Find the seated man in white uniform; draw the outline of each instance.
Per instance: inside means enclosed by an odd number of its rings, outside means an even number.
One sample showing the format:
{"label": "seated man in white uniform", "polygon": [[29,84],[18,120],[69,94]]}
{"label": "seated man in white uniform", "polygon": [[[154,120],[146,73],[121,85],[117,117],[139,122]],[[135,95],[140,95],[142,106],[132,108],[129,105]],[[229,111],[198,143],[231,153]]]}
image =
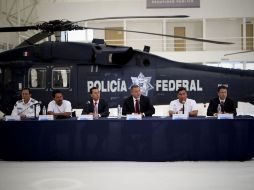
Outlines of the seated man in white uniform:
{"label": "seated man in white uniform", "polygon": [[12,116],[19,116],[22,118],[30,118],[35,117],[35,107],[36,109],[36,117],[39,115],[40,111],[40,106],[37,100],[31,98],[31,92],[29,88],[23,88],[21,92],[22,100],[17,101],[12,111]]}
{"label": "seated man in white uniform", "polygon": [[171,101],[169,107],[169,115],[172,116],[172,114],[187,114],[191,117],[193,117],[197,116],[198,112],[198,110],[197,105],[195,100],[189,99],[187,97],[187,93],[186,88],[182,87],[180,87],[177,91],[177,97],[178,99]]}
{"label": "seated man in white uniform", "polygon": [[52,92],[52,95],[53,99],[48,105],[48,113],[49,115],[53,115],[57,118],[66,118],[71,117],[72,111],[71,102],[63,99],[63,95],[61,91],[60,90],[56,90]]}

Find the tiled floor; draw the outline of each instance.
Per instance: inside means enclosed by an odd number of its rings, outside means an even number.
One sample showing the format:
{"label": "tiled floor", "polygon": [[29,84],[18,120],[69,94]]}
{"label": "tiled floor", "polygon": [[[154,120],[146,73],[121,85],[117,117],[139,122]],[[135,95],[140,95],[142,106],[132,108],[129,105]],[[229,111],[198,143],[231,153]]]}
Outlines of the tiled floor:
{"label": "tiled floor", "polygon": [[140,190],[207,190],[254,190],[254,160],[244,162],[156,162],[152,163],[146,162],[12,162],[0,161],[0,190],[131,190],[135,189]]}

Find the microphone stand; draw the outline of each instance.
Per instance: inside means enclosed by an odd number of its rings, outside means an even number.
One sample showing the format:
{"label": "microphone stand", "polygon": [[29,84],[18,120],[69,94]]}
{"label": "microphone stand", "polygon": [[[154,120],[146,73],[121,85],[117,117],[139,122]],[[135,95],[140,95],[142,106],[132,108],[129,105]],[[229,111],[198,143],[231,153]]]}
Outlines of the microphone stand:
{"label": "microphone stand", "polygon": [[36,119],[37,118],[36,115],[36,110],[37,104],[35,104],[34,107],[34,115],[35,113],[34,118]]}
{"label": "microphone stand", "polygon": [[182,102],[183,106],[183,115],[185,111],[185,109],[184,104],[185,106],[185,101]]}
{"label": "microphone stand", "polygon": [[86,108],[86,114],[89,114],[89,109],[90,101],[87,101],[86,106],[87,110]]}

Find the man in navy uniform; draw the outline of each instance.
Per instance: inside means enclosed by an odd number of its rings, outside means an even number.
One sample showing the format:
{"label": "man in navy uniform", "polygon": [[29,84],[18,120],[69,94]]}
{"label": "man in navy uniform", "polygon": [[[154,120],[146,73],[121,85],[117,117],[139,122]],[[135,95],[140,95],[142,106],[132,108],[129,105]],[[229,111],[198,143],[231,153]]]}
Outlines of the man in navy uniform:
{"label": "man in navy uniform", "polygon": [[99,87],[92,87],[90,90],[90,94],[91,98],[86,104],[82,112],[82,114],[89,114],[93,115],[95,114],[95,110],[97,110],[97,113],[99,117],[108,117],[109,115],[109,109],[108,105],[106,101],[100,97],[100,92],[98,88]]}
{"label": "man in navy uniform", "polygon": [[36,116],[38,116],[40,112],[40,106],[38,105],[38,101],[30,97],[32,96],[31,92],[29,88],[23,88],[21,92],[22,100],[17,101],[12,111],[12,116],[21,116],[21,118],[28,118],[35,117],[35,106],[36,108]]}
{"label": "man in navy uniform", "polygon": [[141,114],[144,116],[151,116],[155,113],[155,109],[151,103],[151,102],[148,97],[141,95],[140,87],[137,85],[133,85],[131,88],[131,96],[126,99],[125,100],[123,105],[122,112],[123,115],[130,114]]}
{"label": "man in navy uniform", "polygon": [[227,97],[227,87],[222,85],[223,86],[219,86],[217,90],[218,97],[211,100],[210,101],[209,106],[207,111],[207,115],[210,116],[217,116],[218,112],[218,105],[220,105],[221,109],[221,113],[230,113],[236,116],[237,112],[236,113],[236,108],[235,104],[233,100]]}

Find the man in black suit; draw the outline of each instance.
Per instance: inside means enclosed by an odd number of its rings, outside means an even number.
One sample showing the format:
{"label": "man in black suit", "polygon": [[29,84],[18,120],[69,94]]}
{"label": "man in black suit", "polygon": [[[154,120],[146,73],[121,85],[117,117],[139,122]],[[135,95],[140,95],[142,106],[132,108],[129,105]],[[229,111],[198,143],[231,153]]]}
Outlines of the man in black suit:
{"label": "man in black suit", "polygon": [[155,112],[155,110],[148,97],[141,95],[140,87],[137,85],[133,85],[131,88],[131,96],[126,99],[125,100],[123,105],[122,112],[123,115],[130,114],[141,114],[144,116],[152,116]]}
{"label": "man in black suit", "polygon": [[236,115],[236,108],[235,104],[233,100],[227,97],[227,87],[222,85],[223,86],[219,86],[217,90],[218,96],[218,97],[211,100],[210,101],[209,106],[207,111],[207,115],[210,116],[217,116],[218,112],[218,105],[220,105],[221,111],[220,113],[229,113],[234,114],[235,117]]}
{"label": "man in black suit", "polygon": [[92,87],[90,90],[90,94],[91,98],[86,104],[82,112],[82,114],[89,114],[94,115],[95,113],[95,108],[97,111],[97,113],[99,117],[108,117],[109,115],[109,108],[107,102],[103,99],[100,98],[100,92],[98,88],[96,87]]}
{"label": "man in black suit", "polygon": [[[104,149],[102,148],[106,138],[108,136],[109,130],[108,132],[109,127],[107,126],[103,127],[98,130],[98,126],[93,126],[95,127],[83,127],[81,131],[82,137],[82,147],[84,151],[80,152],[84,160],[96,160],[102,158],[104,155],[102,151]],[[94,118],[103,117],[108,117],[109,115],[109,108],[107,103],[104,99],[100,98],[100,92],[98,88],[99,87],[92,87],[90,90],[90,94],[91,98],[86,104],[82,112],[82,114],[88,114],[93,115]],[[95,140],[91,143],[88,139],[92,137]]]}

